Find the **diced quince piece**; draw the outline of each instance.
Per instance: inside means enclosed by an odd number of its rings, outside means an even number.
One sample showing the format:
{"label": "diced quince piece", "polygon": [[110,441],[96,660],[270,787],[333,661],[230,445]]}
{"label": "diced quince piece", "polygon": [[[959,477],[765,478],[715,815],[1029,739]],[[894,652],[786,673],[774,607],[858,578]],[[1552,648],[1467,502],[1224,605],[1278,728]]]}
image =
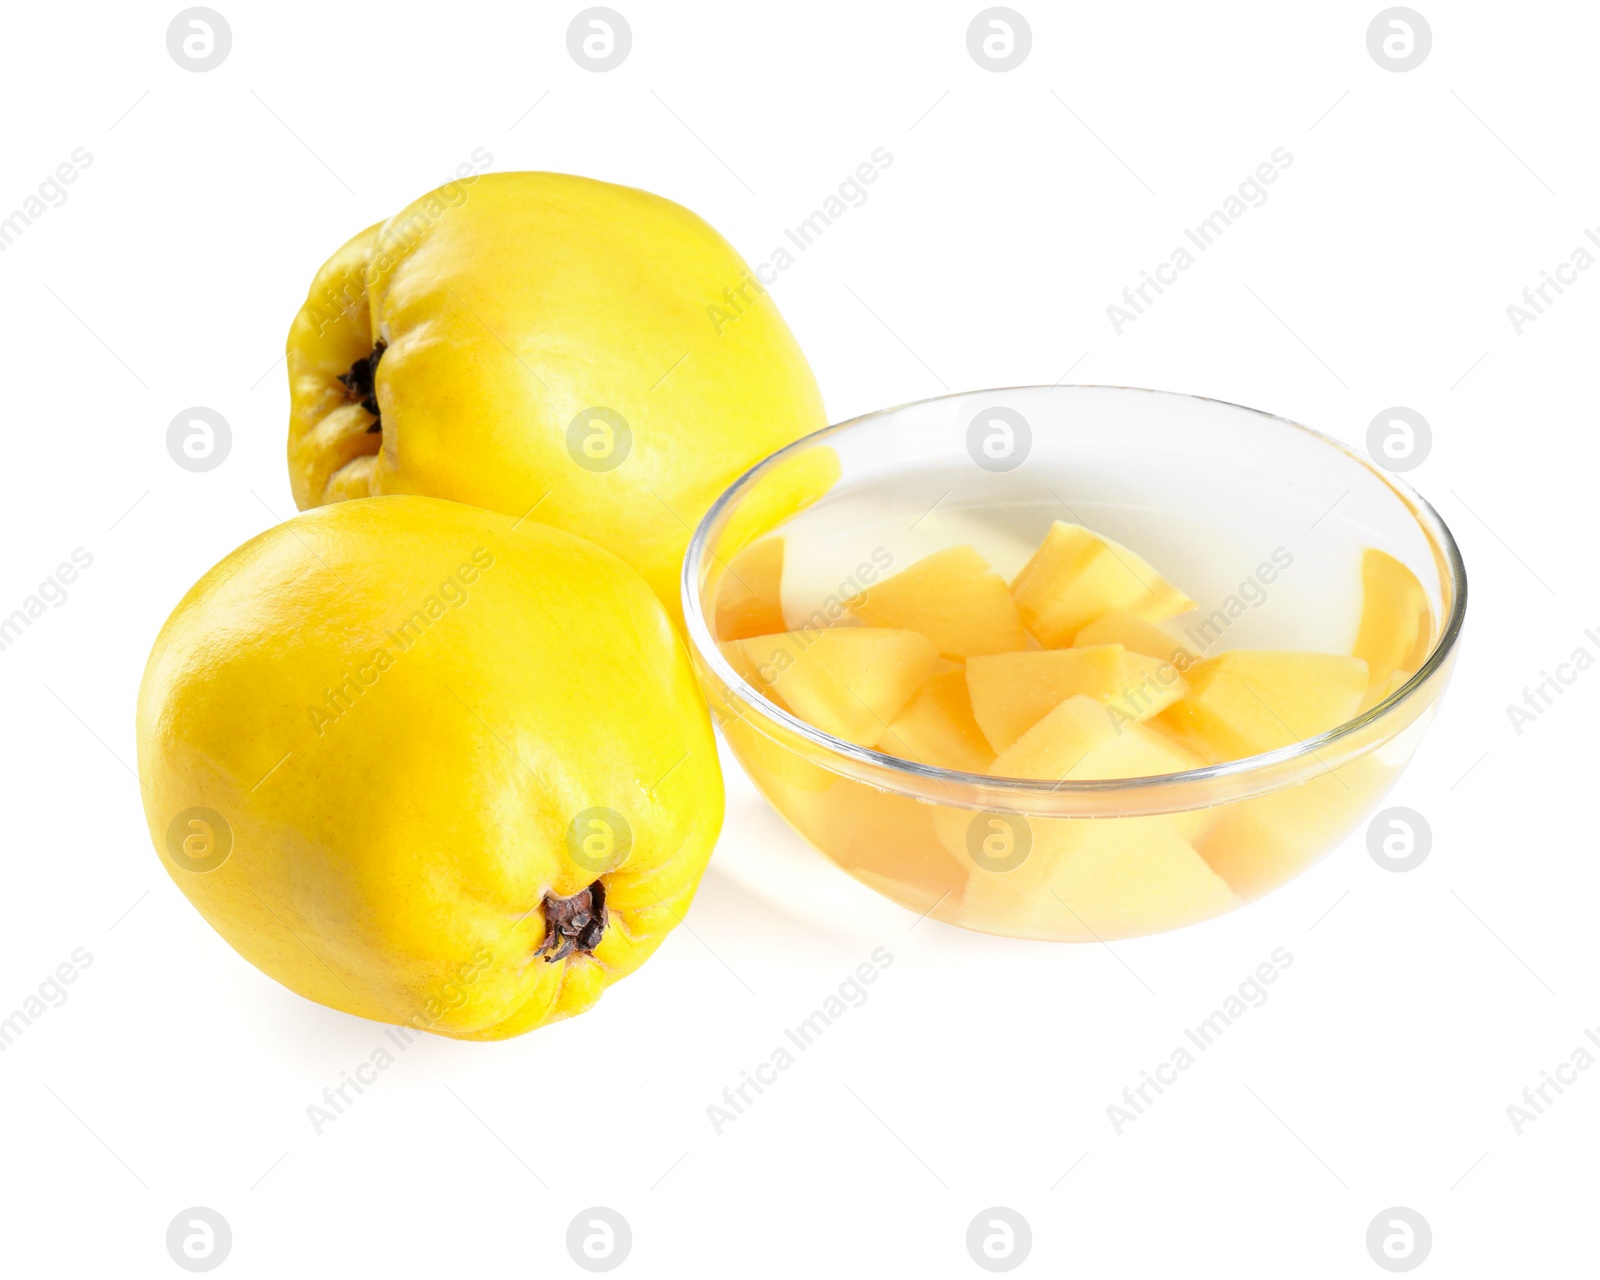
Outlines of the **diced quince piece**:
{"label": "diced quince piece", "polygon": [[[1123,720],[1104,704],[1082,696],[1065,701],[997,757],[988,770],[998,776],[1064,781],[1163,776],[1199,768],[1206,762],[1179,742],[1149,726]],[[1194,840],[1211,825],[1214,813],[1207,808],[1172,813],[1165,818],[1184,839]]]}
{"label": "diced quince piece", "polygon": [[881,750],[919,763],[974,773],[986,771],[995,754],[973,717],[964,667],[957,665],[931,676],[902,711],[891,722],[887,732],[878,744]]}
{"label": "diced quince piece", "polygon": [[1078,695],[1059,705],[996,757],[989,771],[998,776],[1059,781],[1148,777],[1184,772],[1202,766],[1204,761],[1178,741],[1146,725],[1125,720],[1103,702]]}
{"label": "diced quince piece", "polygon": [[1044,650],[976,656],[967,662],[967,677],[974,717],[995,751],[1004,751],[1030,727],[1067,699],[1080,694],[1106,702],[1127,685],[1129,672],[1125,652],[1118,644],[1092,648]]}
{"label": "diced quince piece", "polygon": [[1166,817],[1028,820],[1032,846],[1022,864],[1009,872],[993,872],[974,866],[963,891],[958,917],[961,923],[978,930],[1062,941],[1107,941],[1180,927],[1222,914],[1238,905],[1239,899]]}
{"label": "diced quince piece", "polygon": [[1287,746],[1333,729],[1355,715],[1367,688],[1367,664],[1359,658],[1313,652],[1234,650],[1195,663],[1186,673],[1190,691],[1160,715],[1158,722],[1211,762],[1234,760]]}
{"label": "diced quince piece", "polygon": [[717,715],[717,720],[729,745],[756,786],[778,812],[794,823],[793,815],[800,810],[812,807],[825,807],[840,782],[839,775],[815,763],[786,742],[780,742],[755,726],[747,716],[730,712]]}
{"label": "diced quince piece", "polygon": [[1194,607],[1194,602],[1162,578],[1142,557],[1077,525],[1056,521],[1033,557],[1013,581],[1011,590],[1025,624],[1048,648],[1067,647],[1083,627],[1112,609],[1128,612],[1148,621],[1160,621]]}
{"label": "diced quince piece", "polygon": [[1411,675],[1420,667],[1432,642],[1432,612],[1425,590],[1414,574],[1401,562],[1381,550],[1367,549],[1363,558],[1364,605],[1353,655],[1367,662],[1369,684],[1373,689],[1385,685],[1397,670]]}
{"label": "diced quince piece", "polygon": [[761,677],[757,664],[748,657],[741,641],[720,641],[717,646],[733,668],[744,680],[780,706],[784,706],[781,698],[776,695],[770,684]]}
{"label": "diced quince piece", "polygon": [[791,748],[770,738],[747,718],[732,717],[722,725],[729,744],[770,806],[759,805],[760,821],[769,823],[781,818],[815,848],[853,876],[920,915],[940,901],[954,905],[965,882],[969,861],[947,850],[933,828],[933,816],[939,808],[847,778],[815,764]]}
{"label": "diced quince piece", "polygon": [[998,776],[1058,781],[1066,778],[1098,750],[1115,742],[1119,726],[1102,701],[1092,696],[1076,695],[1065,699],[1000,752],[990,766],[990,772]]}
{"label": "diced quince piece", "polygon": [[912,631],[843,626],[819,631],[791,632],[741,640],[734,643],[745,665],[754,671],[753,683],[776,694],[795,715],[827,733],[862,746],[876,746],[890,724],[930,675],[938,656],[932,641]]}
{"label": "diced quince piece", "polygon": [[[1186,772],[1205,766],[1201,758],[1167,735],[1146,725],[1133,723],[1122,725],[1116,739],[1097,749],[1066,775],[1069,780],[1090,778],[1111,779],[1162,776]],[[1207,825],[1210,819],[1207,812],[1171,814],[1185,828]]]}
{"label": "diced quince piece", "polygon": [[1383,761],[1378,752],[1370,752],[1331,772],[1318,773],[1304,783],[1219,807],[1214,824],[1196,841],[1196,849],[1242,899],[1252,900],[1283,884],[1333,849],[1363,818],[1393,782],[1398,768]]}
{"label": "diced quince piece", "polygon": [[780,537],[770,537],[754,543],[738,553],[729,564],[718,586],[715,607],[716,636],[719,641],[732,641],[782,632],[786,627],[781,601],[781,587],[784,559],[784,540]]}
{"label": "diced quince piece", "polygon": [[966,883],[969,863],[956,860],[935,836],[932,827],[933,807],[896,796],[899,803],[850,814],[847,819],[835,817],[820,849],[857,880],[921,916],[948,899],[952,904]]}
{"label": "diced quince piece", "polygon": [[1174,665],[1126,651],[1119,645],[1110,645],[978,656],[968,661],[968,683],[975,717],[994,749],[1004,751],[1034,724],[1070,697],[1083,695],[1115,707],[1123,720],[1145,720],[1161,712],[1188,689]]}
{"label": "diced quince piece", "polygon": [[1195,656],[1161,626],[1132,612],[1116,609],[1102,614],[1077,632],[1072,642],[1073,648],[1109,644],[1122,644],[1130,653],[1150,656],[1176,665],[1180,670],[1193,662]]}
{"label": "diced quince piece", "polygon": [[960,545],[931,555],[868,589],[864,599],[852,605],[852,611],[870,627],[911,629],[931,638],[945,658],[962,659],[978,654],[991,654],[1023,649],[1027,642],[1015,602],[1005,582],[972,547]]}
{"label": "diced quince piece", "polygon": [[1140,721],[1151,719],[1187,693],[1189,687],[1174,662],[1140,653],[1128,652],[1126,658],[1128,675],[1127,684],[1108,702],[1131,720]]}
{"label": "diced quince piece", "polygon": [[[934,830],[933,819],[942,809],[819,769],[830,783],[822,789],[792,785],[770,774],[751,774],[768,800],[803,838],[843,870],[921,915],[941,899],[959,897],[971,862],[947,849]],[[754,739],[765,736],[742,720],[734,724]]]}

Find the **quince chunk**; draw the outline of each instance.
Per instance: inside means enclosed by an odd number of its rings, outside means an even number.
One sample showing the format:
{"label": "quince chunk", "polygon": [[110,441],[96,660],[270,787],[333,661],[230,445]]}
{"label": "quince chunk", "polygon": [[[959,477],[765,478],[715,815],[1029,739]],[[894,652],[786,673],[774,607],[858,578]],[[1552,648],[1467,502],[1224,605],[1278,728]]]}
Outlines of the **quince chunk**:
{"label": "quince chunk", "polygon": [[730,562],[718,586],[715,607],[716,636],[721,641],[740,640],[784,631],[785,621],[781,601],[781,588],[784,560],[784,540],[780,537],[770,537],[754,543],[738,553]]}
{"label": "quince chunk", "polygon": [[1129,652],[1126,656],[1128,679],[1126,685],[1108,702],[1129,719],[1143,721],[1153,718],[1188,692],[1189,687],[1174,663],[1144,654]]}
{"label": "quince chunk", "polygon": [[776,693],[784,706],[809,723],[827,733],[862,746],[876,747],[889,725],[931,674],[938,655],[934,644],[924,636],[905,630],[842,626],[820,631],[789,632],[739,640],[732,646],[740,654],[742,669],[755,673],[752,682]]}
{"label": "quince chunk", "polygon": [[[1203,760],[1179,742],[1143,724],[1123,722],[1107,705],[1080,695],[1061,704],[997,757],[988,770],[996,776],[1062,781],[1154,777],[1183,772],[1203,766]],[[1211,810],[1199,809],[1162,815],[1160,819],[1186,840],[1195,840],[1210,826],[1214,816]]]}
{"label": "quince chunk", "polygon": [[1111,610],[1101,615],[1077,632],[1072,642],[1073,648],[1109,644],[1121,644],[1132,654],[1141,654],[1174,664],[1181,670],[1194,661],[1194,655],[1161,626],[1127,610]]}
{"label": "quince chunk", "polygon": [[931,555],[868,589],[865,598],[852,606],[852,611],[870,627],[911,629],[929,637],[947,659],[963,659],[973,655],[1000,653],[1024,648],[1027,641],[1016,605],[1005,582],[971,546],[956,546]]}
{"label": "quince chunk", "polygon": [[989,771],[1000,776],[1054,780],[1110,779],[1159,776],[1199,768],[1204,762],[1182,744],[1146,725],[1125,722],[1101,701],[1079,695],[1064,701],[996,757]]}
{"label": "quince chunk", "polygon": [[1031,848],[1021,865],[1010,871],[994,872],[976,867],[969,873],[958,918],[974,927],[1028,937],[1086,941],[1106,941],[1176,928],[1219,915],[1238,905],[1238,897],[1165,816],[1074,820],[1038,819],[1030,821]]}
{"label": "quince chunk", "polygon": [[1382,761],[1380,752],[1371,752],[1333,771],[1318,774],[1302,784],[1221,806],[1211,827],[1194,843],[1202,857],[1245,901],[1256,899],[1299,873],[1338,844],[1380,798],[1394,779],[1395,769]]}
{"label": "quince chunk", "polygon": [[1364,605],[1353,655],[1367,662],[1369,686],[1375,689],[1387,686],[1395,672],[1414,673],[1424,661],[1432,640],[1432,611],[1424,588],[1408,567],[1381,550],[1367,549],[1363,557]]}
{"label": "quince chunk", "polygon": [[1288,746],[1333,728],[1355,716],[1368,687],[1367,664],[1359,658],[1313,652],[1234,650],[1195,663],[1186,673],[1190,691],[1161,714],[1159,722],[1212,763],[1238,759]]}
{"label": "quince chunk", "polygon": [[1099,749],[1113,743],[1117,736],[1117,724],[1100,699],[1076,694],[1064,700],[999,753],[991,766],[991,772],[999,776],[1061,781],[1071,775]]}
{"label": "quince chunk", "polygon": [[1011,590],[1025,625],[1048,648],[1069,646],[1079,630],[1110,610],[1120,610],[1155,623],[1195,607],[1192,600],[1163,579],[1149,564],[1133,552],[1078,525],[1056,521],[1035,554],[1014,579]]}
{"label": "quince chunk", "polygon": [[973,713],[986,738],[996,751],[1005,751],[1034,724],[1067,699],[1080,695],[1107,702],[1128,684],[1129,672],[1126,652],[1119,644],[1080,649],[1061,649],[976,656],[967,663],[967,678]]}
{"label": "quince chunk", "polygon": [[931,676],[898,716],[893,719],[879,746],[882,751],[925,764],[974,773],[985,772],[996,754],[973,718],[965,669],[957,665]]}
{"label": "quince chunk", "polygon": [[1174,665],[1145,655],[1129,653],[1117,644],[973,657],[966,666],[974,716],[992,747],[1002,752],[1053,709],[1073,696],[1087,696],[1116,709],[1116,717],[1123,721],[1142,721],[1157,715],[1186,692],[1188,687]]}

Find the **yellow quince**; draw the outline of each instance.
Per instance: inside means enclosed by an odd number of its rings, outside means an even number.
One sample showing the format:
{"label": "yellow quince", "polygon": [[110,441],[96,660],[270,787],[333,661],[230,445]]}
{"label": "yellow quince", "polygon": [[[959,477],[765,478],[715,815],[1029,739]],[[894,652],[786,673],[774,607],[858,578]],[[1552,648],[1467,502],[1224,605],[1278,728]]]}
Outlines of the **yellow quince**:
{"label": "yellow quince", "polygon": [[[714,229],[686,208],[646,192],[565,174],[492,173],[448,184],[351,239],[319,270],[288,337],[291,407],[288,458],[295,501],[303,509],[353,497],[408,493],[445,497],[571,530],[617,554],[644,576],[673,617],[680,618],[678,574],[690,533],[713,501],[740,474],[775,450],[825,425],[822,400],[809,365],[761,281]],[[837,461],[793,469],[764,499],[766,528],[820,496],[838,477]]]}
{"label": "yellow quince", "polygon": [[435,498],[400,496],[339,503],[264,532],[227,556],[191,589],[159,632],[144,675],[137,711],[138,759],[149,831],[168,873],[213,927],[249,962],[301,995],[352,1014],[464,1039],[502,1039],[587,1009],[608,985],[639,967],[687,910],[721,824],[723,791],[708,715],[677,632],[644,580],[611,554],[562,530]]}

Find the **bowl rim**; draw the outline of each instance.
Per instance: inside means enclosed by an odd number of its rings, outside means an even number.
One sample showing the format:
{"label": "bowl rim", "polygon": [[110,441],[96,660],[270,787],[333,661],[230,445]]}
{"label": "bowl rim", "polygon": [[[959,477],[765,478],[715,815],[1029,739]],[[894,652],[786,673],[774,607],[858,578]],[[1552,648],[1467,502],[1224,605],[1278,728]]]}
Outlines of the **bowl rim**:
{"label": "bowl rim", "polygon": [[[1293,419],[1218,397],[1117,384],[1056,383],[980,388],[926,397],[871,411],[825,426],[779,449],[743,472],[721,493],[696,526],[685,553],[680,576],[682,608],[692,656],[710,668],[735,696],[815,747],[846,760],[910,780],[969,788],[1025,799],[1133,793],[1267,773],[1340,744],[1400,710],[1451,660],[1464,625],[1469,579],[1454,534],[1435,508],[1413,488],[1354,447]],[[776,704],[748,681],[727,660],[716,642],[700,601],[697,583],[713,530],[754,483],[786,459],[857,426],[924,405],[1011,393],[1109,391],[1215,404],[1302,432],[1363,466],[1396,494],[1443,557],[1452,605],[1435,642],[1418,670],[1400,687],[1360,714],[1318,735],[1266,752],[1180,772],[1132,778],[1051,781],[966,772],[909,760],[834,737]],[[1368,751],[1387,740],[1379,736]]]}

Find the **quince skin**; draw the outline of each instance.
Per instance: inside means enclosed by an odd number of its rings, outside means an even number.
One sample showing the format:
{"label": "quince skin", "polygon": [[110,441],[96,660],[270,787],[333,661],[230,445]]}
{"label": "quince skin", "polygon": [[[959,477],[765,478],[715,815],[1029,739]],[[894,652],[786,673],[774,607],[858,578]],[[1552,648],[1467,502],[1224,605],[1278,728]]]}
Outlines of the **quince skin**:
{"label": "quince skin", "polygon": [[608,985],[639,967],[687,910],[721,824],[723,788],[706,708],[677,632],[647,585],[616,557],[565,531],[434,498],[400,496],[347,502],[303,515],[253,538],[209,571],[181,601],[157,637],[141,686],[137,722],[138,758],[149,830],[167,871],[210,924],[248,961],[302,996],[350,1013],[463,1039],[502,1039],[587,1009]]}
{"label": "quince skin", "polygon": [[[559,173],[490,173],[448,184],[351,239],[319,270],[288,337],[291,408],[288,455],[294,497],[301,510],[352,497],[407,493],[448,498],[571,530],[613,552],[641,573],[674,618],[680,618],[678,573],[690,533],[717,496],[739,475],[775,450],[827,424],[820,393],[802,352],[764,287],[727,242],[695,213],[644,191]],[[831,468],[802,467],[766,498],[765,528],[819,497],[839,475]]]}

